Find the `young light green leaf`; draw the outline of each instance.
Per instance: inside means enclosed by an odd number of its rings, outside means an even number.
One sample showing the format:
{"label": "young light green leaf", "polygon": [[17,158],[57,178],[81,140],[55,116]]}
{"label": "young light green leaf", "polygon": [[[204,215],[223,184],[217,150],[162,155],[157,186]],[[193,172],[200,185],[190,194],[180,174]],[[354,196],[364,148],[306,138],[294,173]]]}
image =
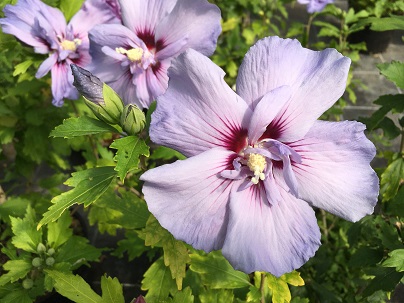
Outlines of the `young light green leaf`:
{"label": "young light green leaf", "polygon": [[282,278],[278,278],[270,274],[269,273],[267,277],[268,281],[268,285],[272,292],[272,302],[275,303],[285,303],[285,302],[289,303],[291,300],[291,294],[289,288],[287,284]]}
{"label": "young light green leaf", "polygon": [[53,130],[51,131],[50,136],[55,137],[71,138],[80,136],[89,135],[99,134],[103,133],[112,132],[117,133],[118,131],[113,127],[106,123],[102,121],[85,116],[75,117],[63,120],[63,124],[58,126]]}
{"label": "young light green leaf", "polygon": [[162,257],[155,262],[151,266],[146,272],[142,281],[141,290],[148,290],[146,297],[146,302],[159,302],[167,299],[170,293],[175,293],[176,289],[175,283],[171,276],[169,269],[165,266]]}
{"label": "young light green leaf", "polygon": [[387,267],[395,267],[397,272],[403,272],[404,270],[404,249],[397,249],[389,253],[389,258],[383,262],[382,266]]}
{"label": "young light green leaf", "polygon": [[72,177],[67,180],[65,184],[74,188],[52,199],[51,203],[54,203],[43,216],[43,217],[37,227],[38,229],[43,225],[52,221],[56,221],[66,209],[76,203],[85,205],[86,207],[98,199],[108,188],[114,179],[116,175],[113,167],[98,167],[72,173]]}
{"label": "young light green leaf", "polygon": [[65,297],[77,303],[99,303],[103,302],[101,297],[92,290],[85,280],[78,275],[74,275],[69,273],[65,273],[54,270],[44,270],[55,282],[55,287],[56,291]]}
{"label": "young light green leaf", "polygon": [[400,88],[404,89],[404,62],[394,61],[390,62],[392,63],[388,63],[378,64],[377,66],[381,73],[388,79],[395,83]]}
{"label": "young light green leaf", "polygon": [[25,277],[30,271],[32,269],[32,265],[30,261],[28,260],[23,260],[19,259],[21,260],[10,260],[6,262],[3,266],[3,270],[9,271],[0,277],[0,286],[2,286],[10,282],[14,282]]}
{"label": "young light green leaf", "polygon": [[249,292],[247,294],[247,302],[256,303],[256,302],[260,302],[262,294],[259,288],[255,286],[250,286],[249,288]]}
{"label": "young light green leaf", "polygon": [[139,157],[142,155],[149,157],[149,148],[143,139],[133,136],[129,136],[127,137],[121,138],[114,141],[110,146],[110,147],[118,150],[114,159],[117,163],[115,169],[118,173],[118,175],[123,182],[126,175],[129,171],[138,167],[139,161]]}
{"label": "young light green leaf", "polygon": [[301,277],[299,272],[295,271],[291,271],[293,272],[287,273],[279,277],[287,283],[294,286],[301,286],[305,285],[304,281]]}
{"label": "young light green leaf", "polygon": [[172,303],[193,303],[194,301],[194,296],[192,295],[192,291],[190,287],[186,287],[185,289],[176,293],[173,298]]}
{"label": "young light green leaf", "polygon": [[117,278],[114,278],[103,276],[101,278],[102,299],[102,303],[125,303],[122,287]]}
{"label": "young light green leaf", "polygon": [[227,260],[220,254],[216,252],[211,252],[207,256],[203,256],[196,254],[191,254],[191,263],[190,268],[191,270],[200,274],[204,284],[212,288],[230,288],[228,289],[247,287],[251,286],[248,275],[242,272],[234,270]]}
{"label": "young light green leaf", "polygon": [[60,218],[55,222],[51,222],[48,224],[47,233],[47,238],[49,246],[55,249],[57,249],[63,244],[71,237],[73,233],[72,229],[69,228],[71,224],[72,221],[69,213],[68,214],[67,212],[62,214]]}
{"label": "young light green leaf", "polygon": [[13,77],[14,75],[14,77],[20,75],[20,74],[24,74],[27,70],[33,63],[33,61],[32,60],[29,60],[22,62],[18,64],[14,67]]}
{"label": "young light green leaf", "polygon": [[32,206],[28,206],[26,214],[23,219],[19,218],[15,218],[11,217],[11,221],[12,229],[14,235],[12,238],[12,242],[15,247],[19,248],[28,252],[36,253],[37,246],[42,240],[42,231],[36,230],[35,213],[31,207]]}
{"label": "young light green leaf", "polygon": [[60,9],[63,13],[66,19],[66,21],[69,21],[77,12],[80,8],[83,2],[82,0],[61,0],[60,5]]}
{"label": "young light green leaf", "polygon": [[383,198],[383,201],[387,201],[393,198],[396,194],[403,179],[404,173],[404,158],[399,157],[392,162],[388,166],[381,176],[381,190]]}

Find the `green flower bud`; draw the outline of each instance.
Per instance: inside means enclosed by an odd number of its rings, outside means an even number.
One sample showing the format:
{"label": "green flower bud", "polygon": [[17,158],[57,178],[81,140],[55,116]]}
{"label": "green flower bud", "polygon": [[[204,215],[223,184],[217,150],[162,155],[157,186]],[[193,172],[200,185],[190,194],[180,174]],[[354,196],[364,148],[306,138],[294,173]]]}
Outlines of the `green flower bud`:
{"label": "green flower bud", "polygon": [[91,110],[97,118],[109,124],[119,124],[124,105],[120,97],[114,90],[104,83],[98,78],[85,69],[81,68],[76,65],[72,64],[71,67],[74,78],[73,84],[84,97],[85,103]]}
{"label": "green flower bud", "polygon": [[136,106],[132,104],[128,104],[130,105],[126,105],[121,116],[121,126],[124,131],[129,135],[134,135],[138,133],[144,129],[146,123],[146,119],[144,113]]}
{"label": "green flower bud", "polygon": [[47,253],[50,257],[51,256],[55,253],[55,249],[51,248],[47,251]]}
{"label": "green flower bud", "polygon": [[43,260],[39,257],[35,257],[32,261],[32,265],[35,267],[40,267],[42,264]]}
{"label": "green flower bud", "polygon": [[24,289],[31,289],[33,287],[34,283],[32,279],[27,278],[23,280],[22,285]]}
{"label": "green flower bud", "polygon": [[44,253],[46,251],[46,247],[43,243],[39,243],[37,247],[37,252],[40,253]]}
{"label": "green flower bud", "polygon": [[45,260],[46,265],[51,266],[53,266],[55,262],[55,259],[53,257],[50,257],[46,258],[46,262]]}

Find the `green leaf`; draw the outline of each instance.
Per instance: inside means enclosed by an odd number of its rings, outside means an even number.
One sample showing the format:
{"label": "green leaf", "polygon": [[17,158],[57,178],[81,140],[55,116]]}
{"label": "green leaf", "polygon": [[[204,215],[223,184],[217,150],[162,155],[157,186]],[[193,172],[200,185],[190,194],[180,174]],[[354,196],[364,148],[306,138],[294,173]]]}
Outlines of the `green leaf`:
{"label": "green leaf", "polygon": [[282,278],[278,278],[270,274],[269,273],[267,277],[268,281],[268,285],[272,292],[272,302],[275,303],[279,303],[290,302],[291,298],[291,294],[288,285]]}
{"label": "green leaf", "polygon": [[28,252],[36,253],[37,246],[42,240],[42,231],[36,230],[35,214],[31,207],[32,206],[28,206],[26,214],[23,219],[19,218],[15,218],[11,217],[11,221],[12,229],[14,235],[12,239],[12,242],[15,247],[19,248]]}
{"label": "green leaf", "polygon": [[371,30],[377,31],[398,30],[404,30],[404,16],[390,16],[392,17],[378,18],[368,18],[371,22]]}
{"label": "green leaf", "polygon": [[103,276],[101,278],[102,300],[103,299],[102,303],[125,303],[122,287],[117,278],[114,278]]}
{"label": "green leaf", "polygon": [[200,294],[199,298],[201,302],[202,303],[226,303],[233,302],[234,298],[234,294],[233,294],[232,290],[220,289],[208,289],[204,291],[204,292]]}
{"label": "green leaf", "polygon": [[157,302],[162,301],[168,297],[170,293],[175,293],[176,287],[174,280],[171,278],[171,274],[168,268],[164,265],[163,258],[161,258],[154,262],[151,266],[146,272],[142,281],[141,290],[148,290],[146,297],[146,302]]}
{"label": "green leaf", "polygon": [[83,2],[83,0],[61,0],[60,5],[60,9],[63,13],[66,19],[66,21],[68,21],[77,13],[81,6]]}
{"label": "green leaf", "polygon": [[63,124],[58,126],[53,130],[51,131],[50,136],[55,137],[71,138],[80,136],[89,135],[99,134],[103,133],[112,132],[117,133],[118,131],[113,127],[102,121],[85,116],[75,117],[63,120]]}
{"label": "green leaf", "polygon": [[368,285],[364,290],[362,295],[366,297],[371,295],[375,292],[379,290],[389,291],[389,292],[393,291],[404,275],[404,272],[396,272],[395,268],[383,267],[378,267],[373,272],[367,273],[376,276]]}
{"label": "green leaf", "polygon": [[295,271],[293,271],[289,273],[284,274],[279,278],[283,280],[287,283],[294,286],[301,286],[305,285],[304,281],[301,277],[299,272]]}
{"label": "green leaf", "polygon": [[74,188],[52,199],[51,203],[54,203],[44,215],[38,226],[38,228],[47,223],[57,220],[66,209],[76,203],[85,205],[86,207],[97,200],[108,188],[114,179],[116,175],[113,167],[98,167],[72,173],[72,177],[67,180],[65,184]]}
{"label": "green leaf", "polygon": [[3,274],[0,278],[0,286],[2,286],[10,282],[14,282],[25,277],[31,270],[32,269],[32,265],[30,261],[28,260],[9,260],[3,265],[3,269],[9,272]]}
{"label": "green leaf", "polygon": [[247,302],[254,302],[252,303],[260,302],[262,296],[261,292],[259,288],[255,286],[250,286],[249,288],[249,292],[247,294]]}
{"label": "green leaf", "polygon": [[77,303],[99,303],[103,302],[101,297],[95,293],[87,283],[79,275],[75,275],[68,273],[64,273],[54,270],[44,270],[55,282],[55,287],[56,291],[65,297]]}
{"label": "green leaf", "polygon": [[176,293],[173,298],[172,303],[193,303],[194,301],[194,296],[192,295],[192,291],[190,287],[186,287],[185,289]]}
{"label": "green leaf", "polygon": [[365,246],[361,247],[353,254],[348,263],[349,266],[359,268],[369,266],[375,266],[383,257],[383,251],[384,250],[371,248],[371,247],[370,247]]}
{"label": "green leaf", "polygon": [[388,213],[394,216],[398,216],[404,218],[404,186],[401,186],[397,194],[387,205],[387,209]]}
{"label": "green leaf", "polygon": [[398,158],[388,165],[388,166],[381,176],[381,190],[383,198],[383,201],[387,201],[391,199],[395,196],[402,181],[404,177],[404,158],[398,156]]}
{"label": "green leaf", "polygon": [[127,252],[128,257],[129,261],[130,261],[138,257],[148,249],[144,244],[144,240],[140,238],[139,237],[137,232],[135,231],[128,230],[124,233],[126,238],[117,242],[118,247],[117,248],[112,254],[113,255],[123,259],[124,255],[123,252]]}
{"label": "green leaf", "polygon": [[31,303],[34,301],[33,300],[28,294],[26,290],[21,289],[18,289],[14,290],[5,296],[1,298],[1,302],[4,303]]}
{"label": "green leaf", "polygon": [[13,77],[17,76],[21,74],[24,74],[27,70],[34,62],[32,60],[28,60],[26,61],[25,61],[16,65],[14,68]]}
{"label": "green leaf", "polygon": [[29,204],[31,203],[30,200],[16,196],[17,197],[8,197],[6,201],[0,204],[0,219],[6,222],[10,222],[10,216],[15,217],[23,217]]}
{"label": "green leaf", "polygon": [[204,284],[212,288],[230,288],[228,289],[248,287],[251,286],[248,275],[242,272],[234,270],[232,266],[229,263],[222,255],[217,252],[211,252],[207,256],[203,256],[196,254],[190,254],[191,262],[190,269],[195,272],[200,274],[202,280]]}
{"label": "green leaf", "polygon": [[378,64],[377,66],[381,73],[388,79],[393,82],[399,87],[403,89],[404,89],[404,62],[393,61],[390,63]]}
{"label": "green leaf", "polygon": [[389,253],[389,258],[383,262],[382,266],[387,267],[395,267],[396,269],[396,271],[400,272],[404,271],[404,249],[398,249]]}
{"label": "green leaf", "polygon": [[110,146],[112,148],[118,150],[114,159],[117,163],[115,169],[118,173],[118,175],[123,182],[126,175],[129,171],[138,167],[139,161],[139,157],[142,155],[149,157],[149,148],[143,139],[133,136],[129,136],[127,137],[121,138],[114,141]]}
{"label": "green leaf", "polygon": [[50,222],[47,227],[47,237],[48,243],[52,248],[56,249],[58,248],[67,241],[71,237],[73,233],[72,229],[70,229],[70,226],[72,221],[69,213],[65,213],[55,222]]}
{"label": "green leaf", "polygon": [[153,150],[152,155],[151,153],[150,159],[154,159],[154,160],[158,159],[163,160],[169,160],[174,158],[182,160],[187,158],[177,151],[174,150],[167,147],[161,146],[160,145],[157,149]]}

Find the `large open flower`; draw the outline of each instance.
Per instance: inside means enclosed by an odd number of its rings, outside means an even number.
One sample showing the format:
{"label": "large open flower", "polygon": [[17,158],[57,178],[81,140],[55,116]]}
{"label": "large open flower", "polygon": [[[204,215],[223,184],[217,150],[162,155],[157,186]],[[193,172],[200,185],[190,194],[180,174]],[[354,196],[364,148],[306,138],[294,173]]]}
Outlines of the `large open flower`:
{"label": "large open flower", "polygon": [[149,209],[163,226],[177,238],[206,251],[220,249],[234,267],[245,272],[267,271],[279,276],[301,266],[313,255],[320,245],[320,233],[312,206],[321,208],[348,220],[355,221],[372,212],[378,197],[378,178],[369,164],[375,153],[375,147],[364,135],[364,125],[355,121],[329,122],[316,120],[344,93],[350,60],[332,49],[317,52],[302,48],[299,41],[272,37],[261,40],[251,48],[241,65],[237,81],[237,94],[223,81],[224,72],[207,58],[194,51],[190,50],[176,59],[169,71],[170,83],[166,93],[158,98],[157,109],[153,114],[150,134],[153,141],[180,151],[190,158],[153,169],[142,175],[141,179],[145,181],[143,190]]}
{"label": "large open flower", "polygon": [[53,99],[52,103],[57,106],[63,105],[63,98],[73,99],[77,99],[79,95],[77,91],[72,84],[73,80],[69,65],[73,63],[83,67],[90,63],[88,32],[94,25],[101,23],[116,22],[120,22],[112,10],[111,6],[114,1],[109,4],[102,0],[87,0],[67,25],[64,16],[60,10],[49,6],[38,0],[19,0],[15,6],[8,5],[3,9],[6,17],[0,20],[3,32],[13,35],[23,42],[33,47],[36,53],[45,54],[49,54],[49,57],[40,65],[35,77],[40,78],[44,76],[50,71],[52,76],[52,89]]}
{"label": "large open flower", "polygon": [[122,96],[125,103],[134,103],[143,108],[148,108],[151,102],[158,96],[164,93],[167,88],[168,82],[167,70],[172,59],[187,49],[192,48],[206,55],[212,54],[216,46],[217,38],[221,31],[220,20],[220,11],[217,6],[210,4],[205,0],[146,0],[140,1],[120,0],[123,25],[99,25],[90,32],[90,49],[93,60],[90,70],[103,81],[107,83]]}

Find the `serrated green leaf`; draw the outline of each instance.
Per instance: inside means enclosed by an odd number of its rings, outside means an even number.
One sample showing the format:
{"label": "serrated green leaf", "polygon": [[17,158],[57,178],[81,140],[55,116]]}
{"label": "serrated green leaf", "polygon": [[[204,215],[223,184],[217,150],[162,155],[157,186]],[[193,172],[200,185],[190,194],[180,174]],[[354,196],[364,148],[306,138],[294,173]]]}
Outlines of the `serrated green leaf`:
{"label": "serrated green leaf", "polygon": [[57,249],[63,244],[71,237],[73,233],[72,229],[69,228],[71,224],[72,221],[69,213],[65,213],[61,215],[61,217],[55,222],[51,222],[48,224],[47,231],[47,238],[49,246],[55,249]]}
{"label": "serrated green leaf", "polygon": [[66,209],[76,203],[85,205],[86,207],[98,199],[108,188],[114,179],[116,175],[113,167],[97,167],[86,170],[72,173],[72,177],[67,180],[65,184],[74,188],[55,197],[51,201],[53,204],[44,215],[38,226],[38,228],[47,223],[57,220]]}
{"label": "serrated green leaf", "polygon": [[163,258],[161,258],[154,262],[151,266],[146,272],[142,281],[141,289],[146,291],[147,289],[148,292],[146,296],[146,302],[158,302],[167,299],[170,293],[175,293],[176,289],[175,281],[171,278],[171,274],[169,269],[164,265]]}
{"label": "serrated green leaf", "polygon": [[31,303],[34,301],[33,300],[28,294],[25,290],[21,289],[16,289],[18,290],[14,290],[2,298],[1,297],[1,302],[4,303]]}
{"label": "serrated green leaf", "polygon": [[208,289],[201,293],[199,297],[201,303],[226,303],[233,302],[234,298],[234,294],[233,294],[232,290],[222,289]]}
{"label": "serrated green leaf", "polygon": [[60,9],[63,13],[66,19],[66,21],[68,21],[77,13],[81,6],[83,2],[83,0],[61,0],[60,5]]}
{"label": "serrated green leaf", "polygon": [[404,64],[403,62],[395,61],[390,62],[392,63],[388,63],[378,64],[377,66],[381,73],[388,79],[393,82],[399,87],[404,89]]}
{"label": "serrated green leaf", "polygon": [[55,137],[72,138],[80,136],[98,134],[110,132],[117,133],[116,129],[108,124],[102,121],[85,116],[75,117],[64,120],[62,124],[58,126],[53,130],[51,131],[50,136]]}
{"label": "serrated green leaf", "polygon": [[305,285],[304,281],[301,277],[299,272],[295,271],[291,271],[293,272],[287,273],[279,277],[287,283],[294,286],[301,286]]}
{"label": "serrated green leaf", "polygon": [[14,77],[19,75],[25,73],[29,67],[33,64],[33,62],[32,60],[28,60],[23,62],[22,62],[18,64],[14,67],[13,77],[14,75]]}
{"label": "serrated green leaf", "polygon": [[255,286],[250,286],[249,288],[249,292],[247,294],[247,302],[252,303],[257,303],[261,301],[261,297],[262,295],[260,291],[260,289]]}
{"label": "serrated green leaf", "polygon": [[382,266],[387,267],[395,267],[396,269],[396,271],[400,272],[404,271],[404,249],[397,249],[389,253],[389,258],[385,260],[382,264]]}
{"label": "serrated green leaf", "polygon": [[133,231],[127,230],[125,234],[125,239],[121,240],[117,242],[118,248],[111,254],[118,257],[123,258],[124,254],[122,253],[127,252],[129,262],[130,261],[138,257],[148,249],[144,244],[144,240],[140,238],[139,237],[137,232]]}
{"label": "serrated green leaf", "polygon": [[133,136],[129,136],[127,137],[121,138],[114,141],[110,146],[112,148],[118,150],[114,159],[117,163],[115,169],[118,173],[118,175],[123,182],[126,175],[129,171],[138,167],[140,155],[149,156],[149,148],[143,139]]}
{"label": "serrated green leaf", "polygon": [[234,270],[227,260],[220,254],[216,252],[211,252],[207,256],[203,256],[196,254],[191,254],[191,263],[190,268],[191,270],[200,274],[204,284],[212,288],[227,288],[231,289],[236,288],[248,287],[252,284],[249,281],[248,275],[242,272]]}
{"label": "serrated green leaf", "polygon": [[9,260],[3,265],[3,269],[9,272],[3,274],[0,278],[0,285],[2,286],[10,282],[14,282],[25,277],[31,270],[32,269],[32,265],[30,261],[28,260]]}
{"label": "serrated green leaf", "polygon": [[12,229],[14,235],[12,238],[12,242],[14,246],[28,252],[36,253],[36,249],[38,245],[42,240],[42,231],[36,230],[35,214],[32,208],[29,205],[24,219],[11,217],[11,221]]}
{"label": "serrated green leaf", "polygon": [[77,268],[84,263],[98,260],[101,254],[102,250],[95,247],[89,244],[87,239],[81,237],[75,236],[71,236],[67,242],[56,251],[55,258],[56,262],[65,262],[70,264],[71,269]]}
{"label": "serrated green leaf", "polygon": [[55,282],[55,287],[56,291],[65,297],[77,303],[99,303],[103,302],[101,297],[94,292],[84,279],[77,275],[67,273],[63,273],[58,271],[52,270],[44,270]]}
{"label": "serrated green leaf", "polygon": [[102,299],[102,303],[123,303],[125,302],[123,294],[122,286],[119,282],[117,278],[114,278],[103,276],[101,278]]}
{"label": "serrated green leaf", "polygon": [[386,169],[381,176],[381,190],[383,198],[383,201],[387,201],[391,199],[395,196],[402,181],[404,177],[404,158],[399,157],[388,165]]}
{"label": "serrated green leaf", "polygon": [[287,303],[291,301],[291,294],[289,288],[287,284],[282,278],[278,278],[270,274],[269,273],[267,277],[268,281],[268,287],[271,289],[272,293],[272,302],[275,303],[283,303],[287,302]]}
{"label": "serrated green leaf", "polygon": [[192,295],[192,291],[190,287],[187,287],[181,291],[178,291],[173,297],[172,303],[193,303],[194,301],[194,296]]}

